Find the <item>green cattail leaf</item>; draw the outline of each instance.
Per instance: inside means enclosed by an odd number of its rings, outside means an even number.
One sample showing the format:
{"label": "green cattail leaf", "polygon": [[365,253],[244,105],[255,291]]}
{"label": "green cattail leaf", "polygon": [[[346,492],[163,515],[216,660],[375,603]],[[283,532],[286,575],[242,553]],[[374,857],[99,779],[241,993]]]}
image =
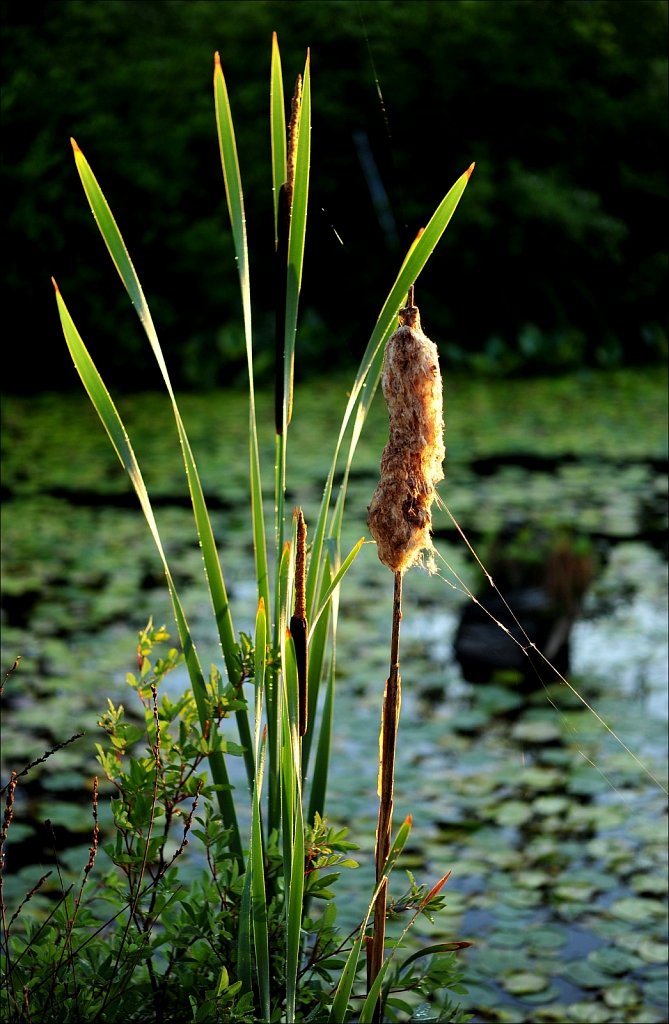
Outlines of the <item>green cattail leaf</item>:
{"label": "green cattail leaf", "polygon": [[295,176],[293,186],[288,249],[288,266],[287,273],[284,362],[284,432],[292,416],[295,345],[299,299],[302,276],[305,243],[309,186],[311,139],[311,113],[310,60],[307,54],[302,85],[302,95],[299,112],[295,158]]}
{"label": "green cattail leaf", "polygon": [[296,811],[294,823],[294,832],[293,855],[288,890],[288,898],[286,940],[286,1020],[296,1020],[295,1010],[298,984],[298,973],[300,962],[304,892],[304,865],[305,861],[304,830],[301,798],[296,803]]}
{"label": "green cattail leaf", "polygon": [[314,763],[310,793],[309,810],[309,821],[313,821],[317,812],[323,818],[325,811],[325,804],[329,772],[331,743],[334,713],[335,681],[335,658],[333,653],[329,668],[318,737],[318,741]]}
{"label": "green cattail leaf", "polygon": [[163,377],[167,378],[167,369],[157,339],[150,312],[135,270],[124,242],[115,220],[99,185],[87,161],[75,140],[71,139],[77,169],[94,217],[113,261],[152,345]]}
{"label": "green cattail leaf", "polygon": [[332,595],[355,559],[361,548],[364,543],[365,538],[363,536],[354,546],[331,581],[319,603],[319,604],[310,621],[310,632],[309,637],[311,638],[313,631],[325,609]]}
{"label": "green cattail leaf", "polygon": [[214,87],[216,119],[222,167],[240,285],[246,346],[249,390],[250,475],[254,547],[258,593],[264,599],[267,616],[270,616],[269,583],[262,495],[262,484],[256,418],[253,361],[251,304],[247,241],[242,187],[233,122],[226,86],[218,53],[215,57]]}
{"label": "green cattail leaf", "polygon": [[289,855],[289,868],[286,874],[287,908],[286,929],[286,1020],[296,1020],[297,981],[300,959],[302,920],[304,893],[304,870],[305,856],[299,748],[299,722],[297,666],[292,638],[287,633],[283,657],[284,671],[287,694],[286,706],[287,718],[284,733],[284,797],[289,790],[291,797],[290,812],[284,818],[284,826],[288,831],[288,847],[284,846],[285,854]]}
{"label": "green cattail leaf", "polygon": [[[310,723],[314,723],[319,702],[320,687],[326,653],[329,630],[331,605],[328,604],[325,611],[314,628],[309,644],[308,671],[308,693],[309,697],[308,718]],[[314,731],[313,726],[307,730],[302,743],[302,759],[303,781],[307,774],[311,747]],[[326,548],[321,586],[321,600],[331,581],[329,553]],[[313,815],[310,811],[309,821],[313,820]]]}
{"label": "green cattail leaf", "polygon": [[265,687],[265,678],[267,662],[267,628],[265,607],[262,597],[258,604],[255,627],[254,662],[255,708],[255,741],[254,748],[257,754],[259,747],[263,711]]}
{"label": "green cattail leaf", "polygon": [[252,951],[252,900],[251,891],[253,868],[252,849],[248,856],[239,908],[237,943],[238,967],[238,973],[243,992],[253,992]]}
{"label": "green cattail leaf", "polygon": [[285,966],[286,1020],[294,1020],[297,991],[297,979],[300,957],[301,927],[304,891],[304,830],[300,770],[299,711],[297,695],[298,687],[297,666],[292,638],[286,630],[282,651],[284,697],[281,710],[282,728],[281,773],[281,805],[284,872],[286,891],[286,961]]}
{"label": "green cattail leaf", "polygon": [[264,737],[258,755],[252,807],[252,824],[250,858],[251,870],[251,901],[256,973],[260,999],[261,1019],[270,1020],[270,964],[267,901],[264,872],[264,855],[260,800],[264,775],[266,741]]}
{"label": "green cattail leaf", "polygon": [[[297,668],[297,661],[292,636],[287,629],[282,660],[285,690],[287,703],[289,735],[285,737],[284,741],[292,747],[291,753],[295,752],[299,727],[298,675]],[[293,763],[290,770],[294,772],[297,766]]]}
{"label": "green cattail leaf", "polygon": [[[228,676],[231,683],[237,684],[236,644],[229,601],[213,532],[196,464],[178,406],[156,331],[138,278],[119,229],[103,193],[84,155],[73,140],[75,162],[90,206],[103,238],[148,338],[169,395],[176,424],[207,581]],[[242,745],[245,749],[245,760],[248,777],[252,780],[252,760],[249,741],[250,735],[246,710],[238,710],[236,716]]]}
{"label": "green cattail leaf", "polygon": [[[307,54],[304,75],[294,100],[290,131],[291,141],[287,158],[283,150],[286,177],[278,183],[279,187],[285,183],[281,202],[277,197],[275,180],[277,263],[277,312],[275,415],[277,438],[277,448],[275,466],[276,546],[279,551],[283,542],[286,462],[287,458],[287,431],[292,417],[296,331],[305,242],[309,184],[311,129],[311,101],[309,59]],[[273,150],[275,136],[283,119],[277,113],[272,122]],[[275,174],[281,173],[277,157]]]}
{"label": "green cattail leaf", "polygon": [[382,987],[383,982],[392,960],[388,957],[382,964],[380,969],[367,995],[360,1012],[358,1020],[358,1024],[371,1024]]}
{"label": "green cattail leaf", "polygon": [[[185,614],[172,577],[150,501],[137,460],[126,430],[110,395],[70,315],[63,298],[54,282],[58,310],[65,339],[79,376],[121,462],[132,482],[164,569],[180,638],[202,729],[208,727],[207,692],[204,678]],[[209,758],[215,783],[219,786],[219,801],[224,820],[233,833],[233,849],[241,857],[241,842],[225,764],[222,754],[213,752]]]}
{"label": "green cattail leaf", "polygon": [[233,122],[227,89],[218,52],[215,56],[214,83],[215,111],[218,134],[220,155],[223,172],[228,209],[233,237],[235,255],[241,288],[245,323],[250,320],[250,288],[247,237],[242,184]]}
{"label": "green cattail leaf", "polygon": [[[364,941],[364,929],[361,928],[360,932],[352,947],[340,977],[333,1001],[329,1017],[329,1024],[347,1024],[350,1016],[349,1001],[358,966],[361,949]],[[365,928],[367,923],[367,919],[365,919]]]}
{"label": "green cattail leaf", "polygon": [[280,54],[276,32],[274,31],[272,42],[270,101],[270,114],[273,194],[274,202],[275,247],[278,241],[278,232],[277,228],[278,218],[279,192],[282,185],[286,180],[286,133],[285,104]]}

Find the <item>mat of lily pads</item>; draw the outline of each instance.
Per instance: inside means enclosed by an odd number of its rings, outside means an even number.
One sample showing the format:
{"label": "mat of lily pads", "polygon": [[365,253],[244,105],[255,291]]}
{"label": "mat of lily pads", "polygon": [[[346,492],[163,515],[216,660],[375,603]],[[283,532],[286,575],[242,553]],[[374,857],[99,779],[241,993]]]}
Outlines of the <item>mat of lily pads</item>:
{"label": "mat of lily pads", "polygon": [[[406,580],[402,637],[403,699],[396,783],[396,821],[413,814],[412,836],[401,866],[429,885],[450,868],[445,912],[419,923],[416,940],[467,939],[475,944],[460,955],[469,994],[463,1000],[477,1022],[571,1021],[656,1022],[667,1020],[667,799],[640,766],[563,685],[522,695],[511,677],[476,686],[464,681],[450,649],[464,595],[442,579],[411,571]],[[43,856],[39,820],[47,816],[64,825],[62,861],[74,869],[85,863],[91,826],[86,790],[94,770],[95,719],[107,697],[128,700],[124,676],[132,666],[136,634],[148,617],[171,623],[171,613],[156,555],[121,469],[85,399],[76,394],[3,401],[3,673],[19,653],[22,666],[6,685],[3,721],[3,770],[19,766],[81,729],[87,732],[21,790],[10,848],[6,895],[11,901],[29,889],[40,866],[23,860]],[[542,529],[567,526],[595,539],[601,555],[598,574],[573,633],[571,683],[656,777],[666,781],[667,606],[666,595],[666,380],[657,372],[629,371],[542,381],[446,381],[447,477],[440,492],[470,538],[480,543],[511,519]],[[362,868],[344,874],[340,915],[352,927],[361,914],[372,876],[378,721],[387,661],[393,579],[366,544],[343,587],[336,721],[329,814],[350,827]],[[256,603],[246,505],[245,402],[243,392],[184,396],[183,412],[209,498],[238,630],[250,629]],[[158,522],[205,662],[217,659],[174,431],[164,399],[147,393],[119,400],[156,503]],[[314,515],[345,398],[341,381],[298,386],[288,498]],[[351,481],[346,542],[364,534],[366,506],[373,490],[386,426],[384,405],[376,400]],[[480,577],[443,511],[435,516],[439,550],[467,584],[475,587]],[[269,470],[273,447],[269,396],[260,395],[259,409],[270,425],[260,436]],[[394,898],[402,896],[402,870],[394,882]],[[268,475],[267,508],[271,517],[271,483]]]}

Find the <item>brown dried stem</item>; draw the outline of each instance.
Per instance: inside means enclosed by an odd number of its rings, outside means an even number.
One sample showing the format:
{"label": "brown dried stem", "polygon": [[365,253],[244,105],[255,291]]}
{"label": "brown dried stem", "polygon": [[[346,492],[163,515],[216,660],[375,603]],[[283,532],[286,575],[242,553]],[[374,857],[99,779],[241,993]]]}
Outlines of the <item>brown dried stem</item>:
{"label": "brown dried stem", "polygon": [[[380,882],[390,849],[392,825],[395,759],[401,700],[401,679],[399,671],[399,650],[403,572],[397,571],[394,575],[394,589],[389,676],[386,682],[382,713],[380,740],[380,755],[378,789],[380,798],[377,825],[375,854],[376,884]],[[387,879],[378,893],[374,914],[374,928],[370,952],[368,979],[368,988],[372,985],[382,967],[384,957],[385,929],[387,906]],[[380,998],[375,1010],[374,1021],[381,1021],[382,1003]]]}

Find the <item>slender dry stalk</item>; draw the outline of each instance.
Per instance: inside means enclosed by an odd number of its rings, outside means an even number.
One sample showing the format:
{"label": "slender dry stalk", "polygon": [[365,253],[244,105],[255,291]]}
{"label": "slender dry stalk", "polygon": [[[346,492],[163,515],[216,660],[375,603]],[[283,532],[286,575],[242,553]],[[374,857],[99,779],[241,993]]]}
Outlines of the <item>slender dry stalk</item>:
{"label": "slender dry stalk", "polygon": [[[445,455],[443,439],[442,383],[436,345],[422,333],[419,310],[413,303],[413,290],[411,286],[406,305],[399,313],[400,325],[388,342],[384,358],[382,386],[389,413],[389,439],[381,458],[381,477],[368,510],[368,523],[377,545],[378,557],[394,572],[394,592],[389,675],[385,687],[380,735],[379,800],[375,855],[376,883],[380,883],[391,843],[395,758],[401,699],[401,680],[399,670],[399,648],[403,573],[412,566],[423,563],[426,551],[428,571],[433,567],[433,546],[431,536],[431,506],[436,496],[435,486],[443,477],[442,465]],[[369,948],[368,971],[368,991],[383,966],[387,904],[387,879],[380,888],[375,907],[373,936]],[[379,997],[373,1019],[378,1023],[381,1019],[383,1001]]]}
{"label": "slender dry stalk", "polygon": [[0,684],[0,698],[4,692],[4,684],[8,681],[10,677],[18,668],[21,660],[21,656],[20,655],[16,657],[14,662],[12,666],[6,673]]}
{"label": "slender dry stalk", "polygon": [[[401,679],[399,671],[399,652],[402,588],[402,572],[394,573],[394,592],[389,675],[385,686],[379,746],[379,775],[378,780],[379,806],[376,835],[375,860],[376,882],[380,881],[390,849],[391,841],[396,743],[401,703]],[[374,911],[374,931],[370,950],[368,979],[371,987],[383,964],[387,905],[387,879],[378,893]],[[380,999],[376,1009],[375,1019],[380,1021],[381,1005]]]}

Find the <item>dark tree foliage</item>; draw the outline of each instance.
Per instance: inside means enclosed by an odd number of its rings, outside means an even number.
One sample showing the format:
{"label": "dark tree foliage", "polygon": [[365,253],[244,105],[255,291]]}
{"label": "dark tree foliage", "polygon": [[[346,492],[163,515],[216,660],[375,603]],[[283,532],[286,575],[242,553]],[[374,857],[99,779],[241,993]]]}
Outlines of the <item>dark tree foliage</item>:
{"label": "dark tree foliage", "polygon": [[49,277],[54,275],[105,378],[136,390],[159,385],[141,333],[89,214],[67,140],[73,135],[89,160],[118,219],[148,297],[171,370],[182,387],[229,384],[244,365],[238,290],[215,132],[212,89],[213,53],[219,49],[231,96],[247,205],[256,336],[260,367],[271,364],[273,235],[268,118],[271,32],[279,35],[287,92],[311,47],[313,85],[312,190],[301,313],[299,374],[357,360],[407,247],[455,179],[475,159],[476,175],[419,285],[425,325],[449,363],[502,373],[657,360],[665,352],[667,84],[667,8],[663,0],[457,0],[427,2],[136,0],[34,3],[11,0],[3,5],[4,240],[5,390],[75,385],[59,328]]}

